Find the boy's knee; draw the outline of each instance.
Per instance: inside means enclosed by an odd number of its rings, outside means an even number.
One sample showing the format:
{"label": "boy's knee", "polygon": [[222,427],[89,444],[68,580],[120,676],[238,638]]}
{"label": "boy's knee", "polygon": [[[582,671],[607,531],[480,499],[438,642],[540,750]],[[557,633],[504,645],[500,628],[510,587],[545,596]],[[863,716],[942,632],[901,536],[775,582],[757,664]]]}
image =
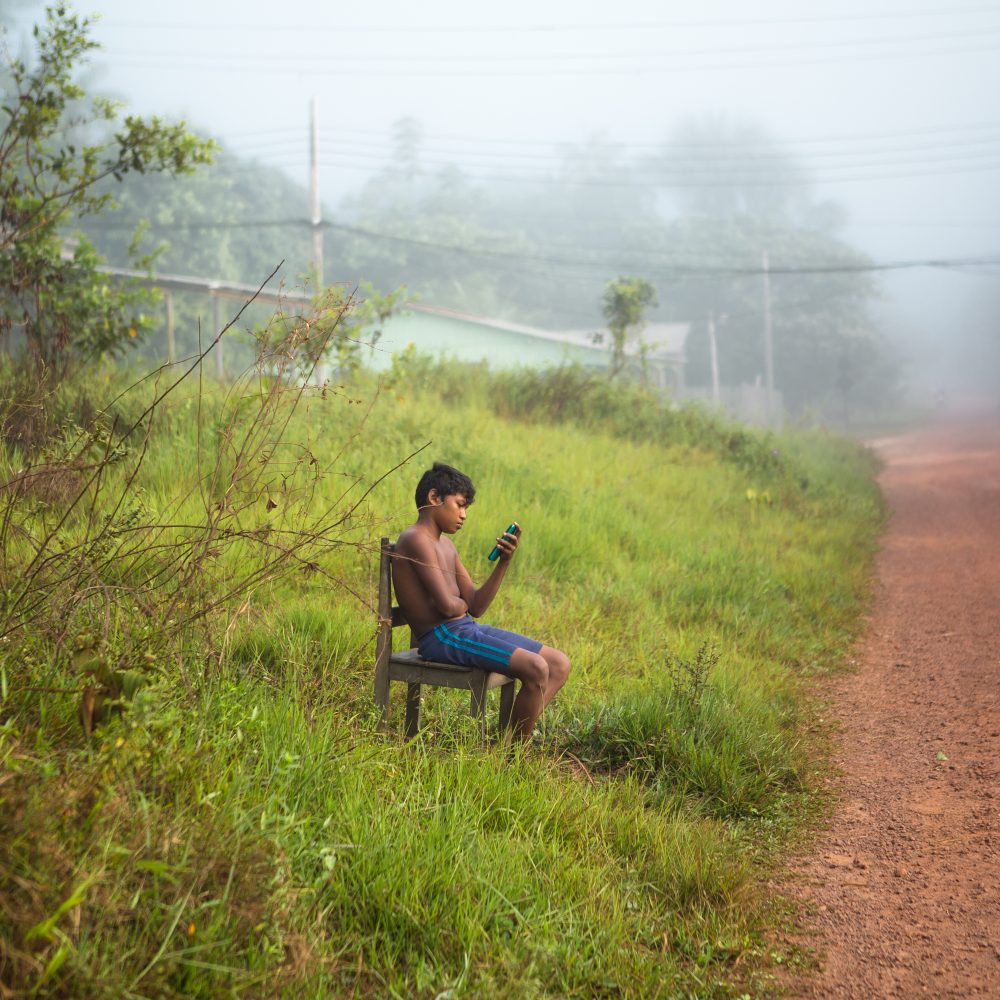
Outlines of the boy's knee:
{"label": "boy's knee", "polygon": [[560,668],[563,681],[568,677],[571,671],[572,667],[570,659],[568,656],[560,651],[561,662],[561,666]]}
{"label": "boy's knee", "polygon": [[527,653],[520,672],[520,678],[523,684],[542,689],[548,684],[550,673],[550,665],[546,659],[539,654]]}
{"label": "boy's knee", "polygon": [[568,677],[571,670],[571,662],[568,656],[560,650],[552,649],[547,661],[549,666],[549,679],[561,685]]}

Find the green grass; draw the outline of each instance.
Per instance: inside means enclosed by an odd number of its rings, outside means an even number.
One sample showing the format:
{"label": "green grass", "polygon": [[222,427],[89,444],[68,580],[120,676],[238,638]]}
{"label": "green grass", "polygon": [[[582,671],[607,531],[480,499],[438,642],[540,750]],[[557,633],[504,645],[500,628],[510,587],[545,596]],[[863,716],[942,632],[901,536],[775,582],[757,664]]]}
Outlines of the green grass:
{"label": "green grass", "polygon": [[[503,376],[412,360],[380,394],[366,380],[301,408],[270,456],[240,523],[254,529],[302,523],[330,503],[339,509],[410,452],[434,443],[370,493],[317,556],[317,571],[297,570],[234,600],[169,646],[139,606],[85,595],[65,605],[60,628],[41,620],[0,649],[0,984],[40,996],[726,997],[761,991],[762,859],[773,858],[809,796],[808,692],[812,677],[835,666],[860,626],[870,553],[882,517],[868,456],[850,443],[823,434],[758,435],[573,376]],[[412,520],[414,481],[435,457],[472,474],[479,491],[458,544],[467,567],[481,579],[494,535],[514,517],[525,526],[521,550],[488,619],[565,649],[575,665],[567,686],[542,721],[536,747],[514,754],[480,742],[457,693],[434,691],[425,697],[425,731],[412,745],[376,734],[371,700],[374,616],[353,594],[374,600],[377,536],[394,535]],[[179,392],[158,420],[139,480],[141,514],[186,524],[205,514],[193,476],[225,443],[226,400],[211,391],[201,404],[201,445],[195,432],[199,401]],[[157,668],[123,714],[84,740],[73,695],[29,690],[77,687],[65,635],[103,628],[107,650],[153,649]],[[260,557],[247,542],[210,559],[192,604]],[[134,584],[136,565],[107,557],[100,567],[106,587]],[[37,527],[51,512],[24,504],[18,514]],[[9,574],[27,549],[17,542],[4,557]],[[67,539],[84,537],[82,515],[64,528]],[[402,694],[394,690],[393,726],[400,728]]]}

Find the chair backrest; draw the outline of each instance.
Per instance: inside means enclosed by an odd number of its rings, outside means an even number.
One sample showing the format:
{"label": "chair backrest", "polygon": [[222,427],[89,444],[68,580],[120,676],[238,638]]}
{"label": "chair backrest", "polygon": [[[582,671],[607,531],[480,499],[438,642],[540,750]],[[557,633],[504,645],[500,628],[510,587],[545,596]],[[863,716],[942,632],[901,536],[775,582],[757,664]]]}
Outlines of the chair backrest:
{"label": "chair backrest", "polygon": [[377,608],[379,625],[379,644],[385,636],[391,651],[391,629],[408,624],[405,614],[398,605],[393,605],[392,563],[395,547],[388,537],[381,537],[380,552]]}
{"label": "chair backrest", "polygon": [[377,600],[378,621],[376,639],[376,652],[374,676],[374,699],[380,711],[378,726],[385,731],[388,721],[389,679],[389,662],[392,652],[392,627],[396,624],[392,599],[391,566],[393,547],[388,538],[383,536],[380,545],[379,570]]}

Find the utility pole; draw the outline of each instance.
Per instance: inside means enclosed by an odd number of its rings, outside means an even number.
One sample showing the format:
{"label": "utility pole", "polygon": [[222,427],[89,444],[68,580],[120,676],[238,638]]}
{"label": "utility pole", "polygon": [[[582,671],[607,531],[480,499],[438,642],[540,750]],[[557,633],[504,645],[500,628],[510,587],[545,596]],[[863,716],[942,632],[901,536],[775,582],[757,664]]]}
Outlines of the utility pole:
{"label": "utility pole", "polygon": [[769,260],[768,252],[765,248],[762,252],[762,264],[764,319],[765,376],[767,419],[769,427],[773,424],[775,419],[774,406],[774,376],[773,353],[773,340],[770,285]]}
{"label": "utility pole", "polygon": [[717,407],[720,402],[720,392],[718,358],[714,311],[710,311],[708,315],[708,334],[710,354],[710,359],[712,383],[712,396],[713,402]]}
{"label": "utility pole", "polygon": [[311,99],[310,130],[311,164],[311,214],[313,249],[313,269],[315,273],[318,291],[323,287],[323,236],[319,187],[318,100],[314,95]]}

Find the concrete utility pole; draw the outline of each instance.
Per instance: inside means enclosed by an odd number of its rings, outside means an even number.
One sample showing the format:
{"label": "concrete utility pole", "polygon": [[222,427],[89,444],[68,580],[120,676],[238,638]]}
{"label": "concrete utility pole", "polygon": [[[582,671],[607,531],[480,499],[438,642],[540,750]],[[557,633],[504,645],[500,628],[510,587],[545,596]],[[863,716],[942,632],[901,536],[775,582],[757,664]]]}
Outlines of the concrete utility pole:
{"label": "concrete utility pole", "polygon": [[319,187],[318,111],[318,100],[314,95],[311,99],[310,130],[311,164],[311,214],[313,249],[313,269],[316,275],[317,289],[322,288],[324,283],[323,272],[323,236]]}
{"label": "concrete utility pole", "polygon": [[720,392],[718,358],[714,312],[710,311],[708,315],[708,334],[710,354],[710,359],[712,383],[712,396],[713,402],[717,407],[720,402]]}
{"label": "concrete utility pole", "polygon": [[768,253],[766,249],[762,253],[762,264],[764,320],[765,378],[767,413],[767,420],[770,427],[773,423],[775,418],[774,407],[774,382],[773,343]]}

